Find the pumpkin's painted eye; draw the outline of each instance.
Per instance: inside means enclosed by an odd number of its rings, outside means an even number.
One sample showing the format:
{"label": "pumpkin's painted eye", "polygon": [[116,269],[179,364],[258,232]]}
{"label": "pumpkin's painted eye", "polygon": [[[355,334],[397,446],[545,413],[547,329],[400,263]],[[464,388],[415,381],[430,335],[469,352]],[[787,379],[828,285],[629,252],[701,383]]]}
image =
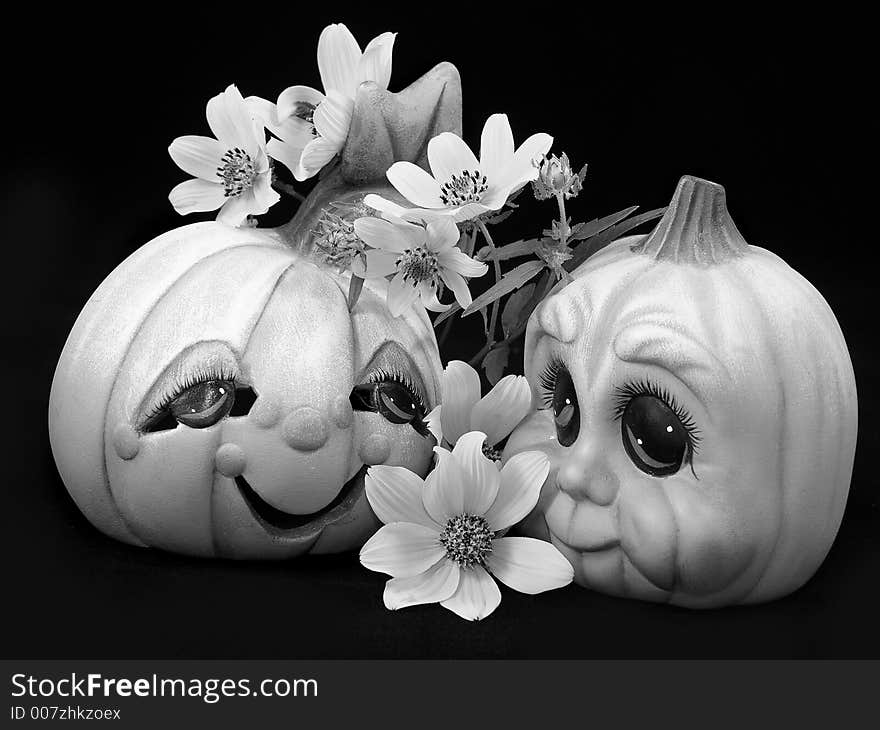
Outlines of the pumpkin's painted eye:
{"label": "pumpkin's painted eye", "polygon": [[410,424],[419,433],[426,437],[429,433],[425,420],[426,410],[421,396],[411,381],[402,374],[380,371],[371,376],[371,382],[357,386],[351,391],[350,402],[355,410],[377,412],[390,422],[397,424]]}
{"label": "pumpkin's painted eye", "polygon": [[191,428],[202,429],[213,425],[230,413],[235,400],[235,386],[232,381],[215,379],[196,383],[187,387],[166,404],[142,429],[146,432],[155,432],[175,427],[178,422]]}
{"label": "pumpkin's painted eye", "polygon": [[653,396],[639,396],[630,402],[621,418],[623,445],[632,462],[643,471],[654,476],[666,476],[676,473],[684,462],[687,452],[688,443],[687,434],[677,417],[665,403]]}
{"label": "pumpkin's painted eye", "polygon": [[419,416],[420,410],[415,396],[403,384],[392,382],[377,383],[376,390],[377,402],[379,413],[392,423],[409,423]]}
{"label": "pumpkin's painted eye", "polygon": [[664,477],[677,473],[693,455],[699,435],[687,411],[677,405],[668,392],[650,383],[631,384],[618,390],[617,416],[621,419],[621,437],[625,451],[634,465],[642,471],[656,477]]}
{"label": "pumpkin's painted eye", "polygon": [[576,390],[570,372],[562,361],[554,358],[550,362],[540,378],[546,406],[552,408],[556,430],[557,439],[562,446],[570,446],[575,442],[579,434],[580,420],[580,413]]}

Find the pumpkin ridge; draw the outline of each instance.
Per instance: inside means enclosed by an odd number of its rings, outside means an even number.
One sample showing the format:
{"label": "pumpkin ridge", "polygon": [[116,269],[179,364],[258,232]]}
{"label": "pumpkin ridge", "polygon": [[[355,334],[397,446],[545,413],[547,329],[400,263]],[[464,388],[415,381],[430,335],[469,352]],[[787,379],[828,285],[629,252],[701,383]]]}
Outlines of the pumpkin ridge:
{"label": "pumpkin ridge", "polygon": [[[782,533],[788,526],[784,518],[787,496],[784,487],[779,491],[779,505],[772,547],[767,552],[764,562],[756,576],[755,582],[740,599],[738,603],[749,603],[762,586],[776,556],[782,537]],[[750,302],[754,310],[760,315],[761,327],[761,341],[767,357],[772,361],[774,371],[778,373],[783,372],[775,346],[768,333],[769,329],[763,305],[751,299],[745,300]],[[753,288],[753,282],[737,267],[731,267],[729,275],[735,278],[741,290],[748,291]],[[784,486],[785,480],[786,468],[784,448],[778,448],[777,460],[778,479]],[[786,414],[786,398],[785,387],[779,389],[776,413]],[[777,443],[784,446],[786,442],[787,422],[783,416],[780,421]]]}
{"label": "pumpkin ridge", "polygon": [[[152,301],[138,323],[121,354],[119,361],[120,365],[126,361],[146,322],[159,305],[183,278],[203,263],[232,250],[248,247],[275,249],[275,244],[256,242],[246,242],[223,248],[193,262],[188,266],[169,284],[167,288]],[[104,424],[101,441],[102,455],[102,481],[109,500],[119,514],[120,518],[131,533],[144,545],[148,544],[136,530],[120,508],[110,486],[109,471],[107,460],[107,419],[112,396],[116,389],[121,371],[118,367],[109,391],[111,395],[104,406],[102,420]]]}

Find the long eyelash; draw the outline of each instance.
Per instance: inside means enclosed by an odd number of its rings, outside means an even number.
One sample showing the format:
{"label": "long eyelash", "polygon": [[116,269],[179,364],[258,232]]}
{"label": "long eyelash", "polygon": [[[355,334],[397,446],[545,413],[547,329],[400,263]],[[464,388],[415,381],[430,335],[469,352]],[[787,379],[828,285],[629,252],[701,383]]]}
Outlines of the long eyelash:
{"label": "long eyelash", "polygon": [[234,383],[237,377],[236,373],[221,366],[219,369],[203,368],[190,372],[181,377],[175,377],[170,383],[164,392],[150,409],[145,417],[143,422],[148,423],[166,410],[174,400],[186,390],[195,385],[213,380],[225,380]]}
{"label": "long eyelash", "polygon": [[616,388],[614,394],[613,415],[615,420],[620,420],[630,401],[639,396],[649,395],[658,398],[673,411],[687,432],[691,442],[691,449],[693,453],[698,453],[701,440],[701,433],[688,410],[679,404],[667,389],[649,380],[645,379],[641,381],[631,382]]}
{"label": "long eyelash", "polygon": [[395,369],[390,370],[378,369],[371,373],[368,378],[369,382],[377,383],[386,382],[395,382],[400,384],[407,388],[414,397],[423,414],[427,412],[425,398],[420,388],[416,385],[408,374],[402,371]]}
{"label": "long eyelash", "polygon": [[551,407],[553,402],[553,397],[557,379],[560,371],[566,367],[563,362],[557,355],[553,355],[539,376],[539,384],[541,400],[545,409]]}

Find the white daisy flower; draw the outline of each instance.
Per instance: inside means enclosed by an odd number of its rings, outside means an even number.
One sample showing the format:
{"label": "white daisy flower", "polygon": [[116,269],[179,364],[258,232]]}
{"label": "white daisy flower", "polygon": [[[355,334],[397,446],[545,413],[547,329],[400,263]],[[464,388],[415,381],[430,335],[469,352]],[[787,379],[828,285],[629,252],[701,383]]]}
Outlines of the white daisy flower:
{"label": "white daisy flower", "polygon": [[177,213],[183,215],[221,208],[216,220],[232,226],[240,226],[248,216],[265,213],[280,197],[271,186],[271,169],[265,146],[265,133],[251,116],[240,93],[235,85],[230,85],[224,92],[212,98],[207,104],[206,115],[209,126],[216,138],[192,135],[180,137],[173,141],[168,150],[175,164],[195,178],[177,185],[168,196]]}
{"label": "white daisy flower", "polygon": [[489,211],[499,211],[512,193],[538,176],[536,164],[550,149],[554,138],[544,133],[533,134],[515,151],[512,131],[506,114],[494,114],[487,119],[482,132],[479,162],[465,142],[456,133],[443,132],[428,142],[427,155],[432,175],[413,163],[402,161],[394,163],[386,173],[388,179],[401,195],[416,207],[406,208],[376,194],[366,196],[364,203],[384,213],[411,220],[428,220],[439,217],[449,217],[457,222],[468,220]]}
{"label": "white daisy flower", "polygon": [[485,433],[471,432],[462,436],[452,451],[435,446],[439,464],[424,480],[403,467],[371,466],[365,479],[367,499],[384,526],[365,544],[360,553],[361,563],[368,569],[392,575],[384,590],[384,605],[390,609],[437,602],[463,618],[477,621],[491,614],[500,603],[501,594],[492,576],[513,589],[530,595],[565,586],[573,580],[573,567],[551,543],[531,538],[494,536],[524,518],[534,508],[549,470],[549,459],[541,452],[523,452],[511,458],[500,471],[482,452]]}
{"label": "white daisy flower", "polygon": [[373,249],[366,252],[364,262],[359,258],[352,260],[352,272],[363,279],[393,276],[388,289],[387,304],[393,316],[397,316],[411,305],[418,298],[428,310],[440,312],[445,311],[451,305],[442,305],[437,297],[441,284],[449,288],[464,309],[472,300],[465,278],[482,276],[487,272],[488,266],[469,257],[456,246],[460,236],[457,226],[450,219],[438,219],[423,226],[400,220],[388,220],[371,217],[364,217],[355,220],[354,229],[358,237]]}
{"label": "white daisy flower", "polygon": [[531,405],[531,390],[525,377],[514,375],[504,376],[485,396],[481,397],[480,377],[477,371],[466,362],[455,360],[447,364],[441,379],[441,405],[436,406],[426,417],[428,427],[440,445],[454,446],[462,435],[470,431],[480,431],[486,434],[483,454],[497,463],[501,457],[499,446],[530,411]]}
{"label": "white daisy flower", "polygon": [[392,52],[396,33],[385,32],[371,40],[363,52],[354,37],[344,24],[331,24],[322,31],[318,43],[317,58],[324,93],[307,86],[291,86],[283,91],[275,104],[259,97],[249,97],[248,102],[277,139],[271,139],[267,147],[269,155],[289,168],[297,180],[303,181],[315,175],[343,149],[351,123],[356,92],[361,83],[372,80],[382,89],[387,89],[391,74]]}

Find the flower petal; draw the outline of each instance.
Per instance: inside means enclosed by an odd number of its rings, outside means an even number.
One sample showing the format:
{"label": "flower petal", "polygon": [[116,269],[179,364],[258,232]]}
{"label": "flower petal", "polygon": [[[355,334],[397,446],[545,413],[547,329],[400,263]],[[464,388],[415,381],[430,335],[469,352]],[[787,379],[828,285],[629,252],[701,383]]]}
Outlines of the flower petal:
{"label": "flower petal", "polygon": [[364,197],[364,204],[384,214],[387,214],[401,219],[407,210],[407,209],[394,202],[376,194],[371,193]]}
{"label": "flower petal", "polygon": [[420,300],[423,306],[427,309],[434,312],[446,312],[451,306],[451,304],[441,304],[437,296],[437,292],[431,281],[424,281],[419,283],[418,287]]}
{"label": "flower petal", "polygon": [[450,444],[454,444],[465,433],[471,430],[471,413],[472,409],[480,399],[481,391],[479,374],[471,366],[462,361],[455,360],[448,363],[442,375],[441,392],[443,431],[445,438]]}
{"label": "flower petal", "polygon": [[484,515],[496,499],[500,485],[500,476],[499,471],[494,462],[487,458],[483,453],[482,447],[486,439],[486,434],[475,430],[462,435],[457,441],[452,452],[457,462],[469,477],[471,486],[464,494],[464,512],[473,515]]}
{"label": "flower petal", "polygon": [[420,167],[410,162],[401,161],[393,163],[386,173],[386,177],[389,181],[406,199],[418,206],[430,208],[444,207],[440,197],[440,186],[432,176]]}
{"label": "flower petal", "polygon": [[503,171],[498,176],[498,187],[506,188],[510,191],[517,189],[527,182],[536,179],[538,175],[538,169],[534,164],[540,157],[548,152],[554,140],[550,135],[543,133],[537,133],[528,138],[516,151],[512,159]]}
{"label": "flower petal", "polygon": [[426,477],[423,493],[423,502],[428,513],[439,525],[444,526],[452,517],[463,514],[465,501],[464,494],[473,487],[470,475],[464,471],[451,452],[438,446],[434,448],[438,461],[436,468]]}
{"label": "flower petal", "polygon": [[278,139],[271,139],[267,144],[267,154],[274,159],[283,164],[293,173],[297,170],[304,148],[291,145]]}
{"label": "flower petal", "polygon": [[253,210],[249,212],[252,215],[259,215],[265,213],[276,203],[280,200],[280,196],[278,192],[271,187],[271,173],[267,172],[258,176],[255,181],[253,187],[254,201],[255,205]]}
{"label": "flower petal", "polygon": [[343,147],[347,137],[352,118],[354,106],[352,101],[336,92],[331,92],[328,96],[315,110],[313,119],[315,127],[319,135],[337,145],[339,149]]}
{"label": "flower petal", "polygon": [[500,603],[501,599],[500,591],[491,576],[480,566],[475,566],[469,569],[461,571],[458,588],[451,598],[442,601],[441,605],[468,620],[480,620],[491,614]]}
{"label": "flower petal", "polygon": [[474,202],[465,204],[461,206],[444,209],[442,212],[451,217],[455,222],[460,223],[471,219],[491,210],[498,210],[506,200],[506,195],[503,200],[496,205],[490,206],[481,202]]}
{"label": "flower petal", "polygon": [[365,243],[374,248],[397,253],[420,246],[424,242],[425,230],[418,226],[402,222],[394,224],[387,220],[367,216],[355,220],[354,225],[355,233]]}
{"label": "flower petal", "polygon": [[396,262],[396,255],[382,250],[370,250],[365,253],[366,263],[358,256],[352,259],[352,271],[355,275],[365,279],[372,279],[385,277],[395,273],[397,269]]}
{"label": "flower petal", "polygon": [[501,485],[496,499],[485,515],[491,529],[496,532],[514,525],[525,517],[536,505],[544,482],[549,472],[549,459],[545,454],[535,451],[527,451],[515,455],[504,464],[500,473]]}
{"label": "flower petal", "polygon": [[206,115],[209,126],[213,134],[226,149],[240,147],[252,157],[256,157],[258,151],[265,141],[257,135],[254,119],[248,110],[243,98],[235,85],[229,85],[225,91],[209,100],[206,109]]}
{"label": "flower petal", "polygon": [[299,181],[303,181],[317,174],[339,151],[341,147],[322,137],[317,137],[307,144],[303,151],[298,165],[294,172],[294,177]]}
{"label": "flower petal", "polygon": [[401,315],[405,311],[412,306],[419,295],[417,288],[405,280],[402,273],[398,273],[392,280],[388,288],[387,299],[387,305],[392,316],[396,317]]}
{"label": "flower petal", "polygon": [[235,196],[228,197],[217,215],[216,220],[221,223],[234,227],[240,227],[245,221],[248,215],[257,212],[257,207],[252,189]]}
{"label": "flower petal", "polygon": [[553,544],[538,539],[523,537],[504,537],[493,541],[492,551],[486,558],[487,568],[493,575],[510,588],[526,594],[535,594],[565,586],[573,581],[573,567]]}
{"label": "flower petal", "polygon": [[486,263],[477,261],[463,252],[457,246],[442,253],[439,257],[440,264],[463,276],[470,278],[483,276],[488,270],[488,266]]}
{"label": "flower petal", "polygon": [[383,597],[386,608],[393,610],[415,605],[440,602],[449,598],[454,594],[458,586],[460,569],[458,565],[450,560],[443,559],[423,573],[409,578],[393,578],[386,583]]}
{"label": "flower petal", "polygon": [[387,89],[391,76],[393,47],[396,33],[386,32],[372,39],[366,48],[359,62],[356,75],[357,85],[366,81],[373,81],[383,90]]}
{"label": "flower petal", "polygon": [[221,207],[226,199],[222,185],[218,183],[212,183],[199,179],[191,179],[177,185],[169,194],[169,200],[178,214],[184,215],[195,212],[211,211]]}
{"label": "flower petal", "polygon": [[496,178],[502,174],[514,157],[514,140],[510,124],[506,114],[493,114],[486,121],[482,130],[480,152],[480,171],[490,179]]}
{"label": "flower petal", "polygon": [[423,504],[422,497],[424,482],[420,477],[405,467],[397,466],[377,465],[369,468],[365,478],[365,492],[370,505],[375,513],[383,523],[406,522],[427,526],[439,531],[439,527],[428,514]]}
{"label": "flower petal", "polygon": [[429,140],[427,152],[430,167],[434,177],[440,185],[449,181],[453,175],[460,175],[464,171],[472,171],[478,169],[478,161],[466,143],[456,134],[449,132],[444,132]]}
{"label": "flower petal", "polygon": [[174,162],[185,172],[197,178],[214,183],[220,182],[217,169],[223,165],[221,159],[226,150],[220,142],[210,137],[191,135],[176,138],[168,148],[169,154]]}
{"label": "flower petal", "polygon": [[472,297],[467,284],[462,276],[451,269],[441,268],[440,273],[441,280],[453,293],[458,304],[464,309],[468,307],[472,301]]}
{"label": "flower petal", "polygon": [[446,217],[431,219],[426,226],[426,231],[427,237],[426,242],[427,248],[433,252],[440,254],[444,253],[452,249],[457,244],[461,237],[461,233],[457,226],[451,218]]}
{"label": "flower petal", "polygon": [[425,422],[429,430],[434,437],[438,445],[442,445],[443,441],[443,436],[441,419],[442,405],[438,405],[425,416]]}
{"label": "flower petal", "polygon": [[501,379],[474,407],[471,413],[471,427],[486,432],[488,443],[493,446],[499,443],[511,433],[516,425],[527,415],[531,408],[531,391],[525,376],[508,375]]}
{"label": "flower petal", "polygon": [[277,120],[280,121],[294,115],[301,110],[302,105],[307,105],[312,107],[316,107],[325,99],[325,95],[312,87],[299,85],[289,87],[282,91],[277,100]]}
{"label": "flower petal", "polygon": [[258,96],[249,96],[244,99],[245,106],[249,114],[263,123],[266,127],[270,128],[278,125],[278,117],[276,105],[270,101]]}
{"label": "flower petal", "polygon": [[445,550],[439,541],[439,534],[437,530],[418,524],[403,522],[397,522],[382,527],[363,547],[360,552],[360,561],[368,569],[389,574],[394,577],[410,577],[423,573],[445,556]]}
{"label": "flower petal", "polygon": [[313,124],[305,121],[296,117],[288,117],[285,119],[281,120],[279,124],[270,128],[273,134],[291,146],[303,148],[311,141],[315,138],[315,129]]}
{"label": "flower petal", "polygon": [[340,23],[328,25],[323,30],[319,38],[317,53],[319,71],[323,87],[327,92],[334,90],[352,98],[356,87],[356,70],[362,54],[357,41],[345,25]]}

